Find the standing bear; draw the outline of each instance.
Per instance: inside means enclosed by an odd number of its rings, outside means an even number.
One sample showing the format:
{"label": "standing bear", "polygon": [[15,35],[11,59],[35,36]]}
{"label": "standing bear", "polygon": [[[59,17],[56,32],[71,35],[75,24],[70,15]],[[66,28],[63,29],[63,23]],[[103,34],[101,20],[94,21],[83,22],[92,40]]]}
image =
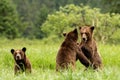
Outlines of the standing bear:
{"label": "standing bear", "polygon": [[102,61],[100,55],[97,50],[97,47],[96,42],[93,38],[93,34],[94,26],[85,26],[83,27],[79,27],[81,38],[80,47],[85,56],[89,59],[92,64],[92,68],[95,69],[101,68],[102,64]]}
{"label": "standing bear", "polygon": [[26,48],[25,47],[20,50],[17,50],[11,49],[11,52],[13,56],[15,61],[15,65],[14,68],[15,74],[17,74],[21,72],[25,72],[23,71],[30,73],[31,73],[31,66],[30,62],[26,56],[25,51],[26,53]]}
{"label": "standing bear", "polygon": [[66,33],[65,39],[61,45],[57,55],[56,58],[56,71],[61,71],[59,70],[71,68],[73,71],[75,69],[76,55],[79,54],[78,56],[79,58],[83,63],[84,64],[87,66],[91,65],[90,64],[89,60],[86,58],[82,52],[81,50],[80,52],[78,45],[77,46],[78,34],[77,29],[74,29],[74,30],[70,32],[67,34]]}
{"label": "standing bear", "polygon": [[[82,48],[79,48],[79,43],[77,41],[77,45],[79,49],[77,52],[76,55],[76,61],[79,60],[81,64],[82,63],[87,69],[91,64],[91,63],[88,58],[84,55],[81,49]],[[63,36],[66,37],[67,35],[67,33],[63,33]],[[78,51],[79,51],[79,52],[78,53]]]}

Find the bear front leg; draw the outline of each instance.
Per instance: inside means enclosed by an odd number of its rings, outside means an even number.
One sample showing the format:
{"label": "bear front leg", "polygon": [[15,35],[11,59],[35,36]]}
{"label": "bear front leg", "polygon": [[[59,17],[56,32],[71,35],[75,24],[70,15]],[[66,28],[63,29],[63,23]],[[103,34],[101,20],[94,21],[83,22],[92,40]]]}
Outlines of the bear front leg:
{"label": "bear front leg", "polygon": [[93,55],[93,51],[90,47],[84,46],[82,46],[81,49],[84,55],[85,55],[90,61]]}
{"label": "bear front leg", "polygon": [[18,65],[16,64],[15,64],[14,69],[14,73],[16,76],[19,72],[20,74],[20,69]]}
{"label": "bear front leg", "polygon": [[31,73],[32,72],[31,67],[31,65],[29,64],[26,69],[26,70],[27,73]]}
{"label": "bear front leg", "polygon": [[102,60],[98,52],[96,50],[94,57],[92,59],[93,65],[92,63],[93,69],[97,70],[95,69],[101,69],[102,67]]}
{"label": "bear front leg", "polygon": [[31,73],[32,71],[32,67],[30,61],[26,58],[25,68],[27,73]]}
{"label": "bear front leg", "polygon": [[81,50],[78,50],[76,55],[79,60],[85,67],[89,67],[91,64],[91,63],[88,59],[82,52]]}

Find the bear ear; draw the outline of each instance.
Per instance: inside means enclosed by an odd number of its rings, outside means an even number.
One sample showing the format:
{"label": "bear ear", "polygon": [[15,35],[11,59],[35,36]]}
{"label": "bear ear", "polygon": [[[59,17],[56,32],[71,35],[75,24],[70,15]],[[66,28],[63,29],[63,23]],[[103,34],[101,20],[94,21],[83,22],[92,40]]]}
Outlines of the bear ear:
{"label": "bear ear", "polygon": [[93,26],[92,26],[89,28],[93,31],[95,27]]}
{"label": "bear ear", "polygon": [[64,38],[67,34],[68,33],[63,33]]}
{"label": "bear ear", "polygon": [[24,53],[26,51],[26,47],[23,47],[22,50]]}
{"label": "bear ear", "polygon": [[13,54],[15,50],[13,49],[11,49],[11,53]]}
{"label": "bear ear", "polygon": [[75,28],[73,32],[76,33],[77,33],[77,28]]}
{"label": "bear ear", "polygon": [[79,31],[81,28],[83,27],[79,27]]}

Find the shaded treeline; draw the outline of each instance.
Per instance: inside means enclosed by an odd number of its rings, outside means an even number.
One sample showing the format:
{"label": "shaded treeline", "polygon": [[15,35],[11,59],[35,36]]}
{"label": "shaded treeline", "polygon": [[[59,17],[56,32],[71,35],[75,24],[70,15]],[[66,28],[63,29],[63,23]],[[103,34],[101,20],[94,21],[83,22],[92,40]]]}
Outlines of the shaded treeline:
{"label": "shaded treeline", "polygon": [[114,0],[110,1],[106,0],[0,0],[0,33],[1,36],[6,37],[10,39],[18,38],[23,37],[32,39],[33,38],[41,39],[44,38],[46,33],[42,31],[41,27],[42,25],[46,20],[49,14],[52,14],[59,10],[60,6],[64,6],[70,4],[81,5],[79,4],[88,5],[93,8],[94,7],[100,8],[103,13],[107,12],[114,13],[120,13],[119,7],[120,3],[119,0]]}

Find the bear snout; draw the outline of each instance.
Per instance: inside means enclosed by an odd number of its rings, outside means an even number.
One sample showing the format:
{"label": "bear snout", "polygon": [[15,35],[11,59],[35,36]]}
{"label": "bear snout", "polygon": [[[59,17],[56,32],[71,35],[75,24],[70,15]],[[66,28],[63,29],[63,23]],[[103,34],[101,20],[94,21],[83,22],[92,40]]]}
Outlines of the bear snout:
{"label": "bear snout", "polygon": [[82,34],[82,40],[86,42],[87,42],[87,36],[84,32],[84,34]]}
{"label": "bear snout", "polygon": [[87,39],[83,38],[83,42],[84,41]]}
{"label": "bear snout", "polygon": [[84,37],[81,39],[85,42],[87,42],[87,38],[85,37]]}
{"label": "bear snout", "polygon": [[21,60],[21,55],[19,54],[16,55],[16,60]]}

